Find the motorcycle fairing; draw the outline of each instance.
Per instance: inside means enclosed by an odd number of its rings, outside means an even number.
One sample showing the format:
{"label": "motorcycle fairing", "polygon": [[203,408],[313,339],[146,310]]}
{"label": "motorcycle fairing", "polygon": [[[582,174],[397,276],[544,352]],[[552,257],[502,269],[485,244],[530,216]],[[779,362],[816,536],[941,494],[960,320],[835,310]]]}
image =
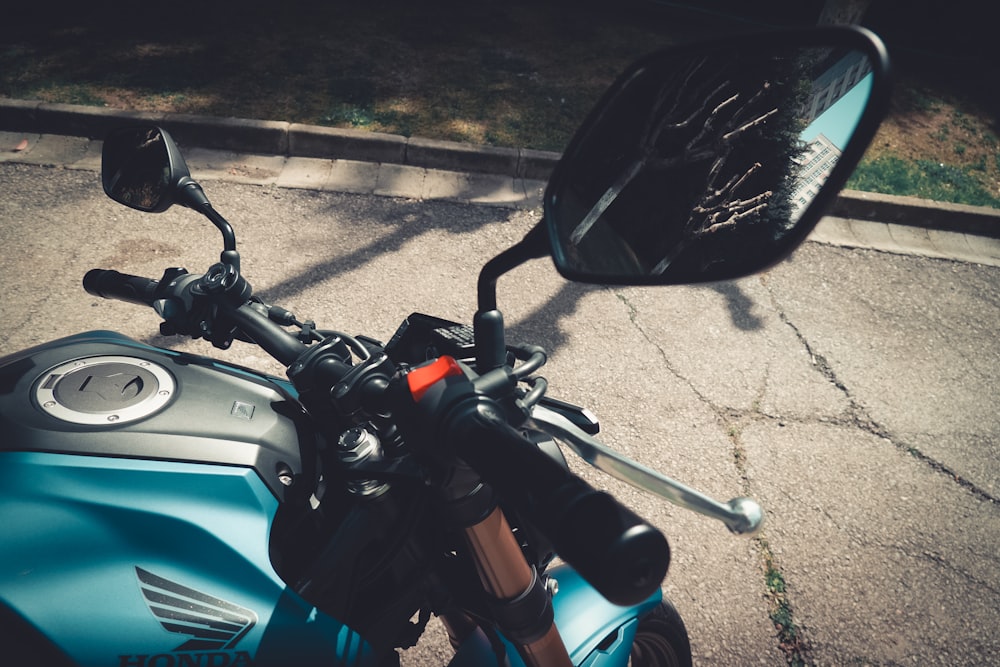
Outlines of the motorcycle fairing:
{"label": "motorcycle fairing", "polygon": [[[658,592],[639,605],[631,607],[620,607],[609,602],[568,565],[560,565],[549,569],[549,575],[558,582],[558,591],[553,597],[555,621],[574,665],[581,667],[626,667],[639,619],[659,604],[663,595]],[[495,664],[494,651],[483,632],[475,632],[458,650],[448,667],[478,667]],[[515,648],[505,640],[506,653],[511,667],[523,667],[523,663]]]}
{"label": "motorcycle fairing", "polygon": [[[350,628],[317,610],[285,587],[268,557],[268,535],[284,490],[274,476],[276,460],[300,471],[313,434],[288,406],[294,403],[295,389],[286,381],[208,359],[148,346],[111,331],[95,331],[64,338],[0,359],[0,516],[7,528],[0,546],[0,608],[9,610],[81,665],[133,664],[160,655],[209,660],[212,654],[229,664],[280,664],[367,665],[374,661],[370,647]],[[159,363],[177,379],[177,396],[154,414],[123,425],[85,426],[63,422],[44,411],[31,396],[48,371],[70,361],[105,355],[127,357]],[[562,565],[552,571],[561,589],[553,600],[556,619],[574,664],[593,667],[625,666],[637,619],[659,600],[658,594],[642,605],[628,609],[610,604],[570,568]],[[178,590],[187,590],[252,613],[257,620],[236,628],[219,650],[182,651],[192,638],[166,627],[145,595],[143,578],[164,581]],[[451,665],[490,665],[495,655],[482,633],[465,642]],[[259,406],[250,422],[227,413],[234,400]],[[159,614],[180,613],[177,605],[159,604]],[[507,647],[512,666],[521,664],[514,648]]]}
{"label": "motorcycle fairing", "polygon": [[163,655],[162,664],[212,664],[285,665],[289,664],[372,665],[372,652],[357,633],[318,611],[287,589],[271,566],[268,555],[268,532],[279,503],[251,468],[32,452],[0,452],[0,508],[5,534],[0,544],[0,604],[25,620],[80,665],[139,665]]}
{"label": "motorcycle fairing", "polygon": [[[368,665],[374,662],[370,648],[356,632],[313,608],[285,587],[268,560],[268,532],[279,503],[251,468],[32,452],[0,452],[0,512],[5,524],[5,538],[0,545],[0,604],[12,610],[80,665],[137,664],[153,656],[190,657],[217,655],[224,664],[281,665]],[[555,617],[575,665],[594,667],[625,666],[637,619],[660,600],[658,594],[636,608],[611,605],[568,566],[555,567],[551,573],[560,584],[554,600]],[[490,665],[494,654],[483,636],[463,645],[451,665]],[[223,624],[209,632],[210,643],[201,642],[206,621]],[[508,648],[512,665],[521,664],[513,648]],[[201,621],[176,616],[189,617],[193,607]]]}

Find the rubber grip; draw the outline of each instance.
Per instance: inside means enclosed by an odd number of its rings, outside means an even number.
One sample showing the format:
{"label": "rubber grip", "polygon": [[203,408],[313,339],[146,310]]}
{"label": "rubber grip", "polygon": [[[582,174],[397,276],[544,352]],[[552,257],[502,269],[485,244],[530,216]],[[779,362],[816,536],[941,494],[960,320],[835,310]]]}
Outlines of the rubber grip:
{"label": "rubber grip", "polygon": [[656,592],[666,575],[670,558],[669,544],[663,534],[606,492],[595,490],[578,477],[561,487],[551,491],[535,513],[535,519],[553,543],[558,554],[569,563],[610,602],[625,606],[639,604]]}
{"label": "rubber grip", "polygon": [[83,286],[87,293],[100,297],[125,301],[143,305],[152,305],[159,281],[153,279],[121,273],[115,270],[99,269],[92,269],[86,273],[83,279]]}
{"label": "rubber grip", "polygon": [[452,412],[450,435],[463,458],[511,504],[551,540],[559,556],[573,567],[610,602],[623,606],[639,604],[656,592],[666,574],[670,559],[669,545],[663,534],[610,495],[595,489],[523,437],[490,410],[483,411],[483,402],[473,408]]}

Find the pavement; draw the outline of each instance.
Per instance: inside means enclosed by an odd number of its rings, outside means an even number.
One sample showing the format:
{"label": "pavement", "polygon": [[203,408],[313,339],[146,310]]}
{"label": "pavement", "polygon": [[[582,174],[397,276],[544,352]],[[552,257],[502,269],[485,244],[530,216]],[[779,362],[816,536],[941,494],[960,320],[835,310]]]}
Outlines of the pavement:
{"label": "pavement", "polygon": [[[441,200],[532,209],[540,206],[546,179],[560,157],[558,153],[519,148],[494,147],[294,123],[163,113],[133,112],[97,107],[6,99],[0,99],[0,161],[100,170],[101,139],[113,127],[135,122],[151,122],[165,127],[184,150],[189,165],[202,178],[290,188],[380,195],[421,200]],[[845,190],[814,231],[811,240],[836,245],[1000,265],[1000,210]]]}
{"label": "pavement", "polygon": [[[656,289],[599,287],[565,283],[545,260],[527,264],[501,281],[499,295],[511,340],[538,343],[551,353],[545,372],[552,396],[587,406],[600,417],[603,441],[628,456],[722,500],[745,494],[760,501],[768,514],[762,541],[736,539],[717,523],[677,508],[581,467],[577,471],[660,527],[671,540],[673,562],[664,586],[688,625],[697,665],[784,665],[797,638],[779,627],[786,612],[799,636],[806,665],[997,665],[1000,619],[1000,423],[997,412],[1000,358],[995,331],[1000,316],[997,211],[848,192],[795,255],[763,274],[725,283]],[[183,140],[184,157],[220,212],[234,223],[247,277],[263,297],[328,326],[387,339],[403,316],[415,310],[467,322],[474,307],[477,272],[482,262],[517,240],[535,223],[544,181],[543,155],[502,150],[505,167],[496,167],[496,150],[401,138],[363,137],[322,128],[258,129],[283,138],[270,149],[236,140],[254,134],[257,122],[207,120],[199,135],[171,117],[159,120]],[[91,298],[80,290],[80,276],[95,266],[155,277],[168,265],[199,269],[218,259],[219,235],[214,227],[184,208],[149,217],[106,199],[96,179],[103,129],[126,118],[109,111],[19,104],[35,125],[10,125],[9,109],[0,114],[0,286],[0,355],[85,329],[112,328],[139,340],[268,370],[269,358],[251,345],[237,345],[223,353],[201,343],[156,337],[156,315],[126,303]],[[444,664],[448,645],[436,626],[403,661],[404,667]],[[316,156],[293,150],[310,131]],[[50,111],[69,125],[45,119]]]}

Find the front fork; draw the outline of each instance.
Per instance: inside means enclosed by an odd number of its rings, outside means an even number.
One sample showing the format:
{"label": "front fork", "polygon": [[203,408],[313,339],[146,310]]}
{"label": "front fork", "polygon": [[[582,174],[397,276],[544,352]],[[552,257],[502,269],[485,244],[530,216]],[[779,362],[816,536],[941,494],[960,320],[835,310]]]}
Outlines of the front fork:
{"label": "front fork", "polygon": [[[447,487],[449,513],[453,522],[461,526],[466,547],[475,566],[481,583],[488,596],[491,613],[500,631],[514,644],[526,667],[568,667],[572,665],[565,645],[554,622],[551,598],[535,568],[529,564],[501,508],[496,504],[491,489],[476,477],[470,478],[471,470],[465,469],[466,477],[461,487],[472,490],[466,493],[456,493],[455,484]],[[457,647],[471,628],[464,618],[446,617],[445,622],[452,644]]]}

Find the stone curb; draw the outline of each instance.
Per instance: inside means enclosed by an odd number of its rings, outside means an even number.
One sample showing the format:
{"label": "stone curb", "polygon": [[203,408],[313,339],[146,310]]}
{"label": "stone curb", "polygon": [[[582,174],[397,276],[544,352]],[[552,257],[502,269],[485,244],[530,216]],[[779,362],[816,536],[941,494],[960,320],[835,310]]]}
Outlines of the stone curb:
{"label": "stone curb", "polygon": [[[284,122],[165,113],[127,111],[105,108],[0,98],[0,130],[53,134],[102,139],[111,128],[132,122],[156,123],[166,128],[181,145],[251,154],[350,160],[361,162],[385,163],[448,171],[501,175],[520,179],[545,181],[561,155],[554,152],[475,145],[422,138]],[[829,213],[836,217],[1000,238],[1000,210],[856,191],[843,191]]]}
{"label": "stone curb", "polygon": [[560,153],[523,149],[483,146],[422,138],[284,122],[165,113],[127,111],[104,108],[1,98],[0,103],[0,126],[1,130],[77,136],[103,140],[110,128],[132,122],[152,122],[160,125],[169,131],[180,145],[245,153],[381,162],[444,170],[495,174],[534,180],[545,180],[560,157]]}
{"label": "stone curb", "polygon": [[972,234],[1000,238],[1000,209],[946,203],[923,199],[849,190],[840,193],[830,211],[830,215],[852,219],[877,221],[891,224]]}

